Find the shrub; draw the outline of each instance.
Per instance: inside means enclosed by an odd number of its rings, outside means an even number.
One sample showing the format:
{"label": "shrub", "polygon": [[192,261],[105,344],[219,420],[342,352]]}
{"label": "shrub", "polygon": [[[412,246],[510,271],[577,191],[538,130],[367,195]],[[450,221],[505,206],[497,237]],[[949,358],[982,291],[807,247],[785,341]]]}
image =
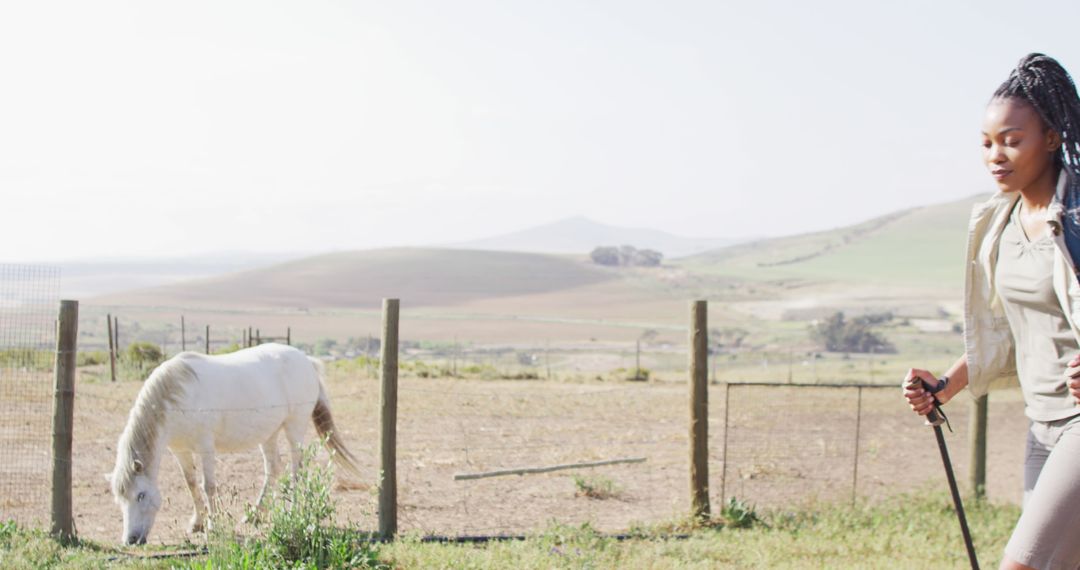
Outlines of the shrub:
{"label": "shrub", "polygon": [[865,353],[869,352],[884,353],[890,353],[895,352],[895,347],[883,337],[871,330],[871,326],[891,320],[892,314],[868,315],[847,321],[842,312],[838,312],[811,328],[811,336],[814,340],[821,343],[826,350],[836,352],[846,352]]}
{"label": "shrub", "polygon": [[50,370],[54,364],[55,356],[54,352],[50,350],[20,349],[7,349],[0,351],[0,367],[11,368],[20,368],[38,370]]}
{"label": "shrub", "polygon": [[77,366],[91,366],[105,364],[109,362],[109,351],[79,351],[77,355]]}
{"label": "shrub", "polygon": [[616,382],[625,381],[648,381],[654,376],[650,369],[644,367],[638,368],[631,367],[629,368],[622,367],[611,370],[605,374],[595,376],[597,381],[612,381]]}
{"label": "shrub", "polygon": [[576,496],[581,496],[589,498],[601,500],[615,498],[621,495],[621,490],[611,479],[601,476],[584,476],[574,475],[573,480],[577,489]]}
{"label": "shrub", "polygon": [[227,354],[239,351],[242,347],[237,343],[232,343],[232,344],[213,350],[213,354],[218,355],[223,354]]}
{"label": "shrub", "polygon": [[129,345],[124,353],[124,358],[130,363],[142,366],[155,366],[163,361],[164,356],[159,346],[151,343],[139,341]]}
{"label": "shrub", "polygon": [[720,515],[726,527],[731,528],[749,528],[762,522],[754,507],[732,496],[727,503],[722,507]]}
{"label": "shrub", "polygon": [[[260,538],[239,542],[231,529],[225,532],[214,530],[209,545],[209,555],[204,565],[192,565],[207,570],[222,568],[251,568],[255,569],[288,568],[367,568],[388,569],[378,558],[378,547],[368,542],[368,537],[345,529],[331,527],[336,506],[330,494],[331,474],[328,466],[316,463],[315,457],[320,445],[315,443],[304,450],[300,473],[295,477],[287,473],[278,482],[278,491],[271,496],[264,535]],[[254,513],[249,512],[249,518],[254,519]],[[218,524],[213,528],[220,529],[222,525]]]}

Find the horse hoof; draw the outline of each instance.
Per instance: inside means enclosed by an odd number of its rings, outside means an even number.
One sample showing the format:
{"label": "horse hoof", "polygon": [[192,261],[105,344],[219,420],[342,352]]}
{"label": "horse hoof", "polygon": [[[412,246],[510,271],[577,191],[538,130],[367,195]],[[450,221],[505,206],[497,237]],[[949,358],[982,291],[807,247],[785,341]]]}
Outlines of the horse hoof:
{"label": "horse hoof", "polygon": [[188,529],[190,534],[195,534],[205,532],[205,526],[201,521],[197,521],[193,520],[190,524]]}

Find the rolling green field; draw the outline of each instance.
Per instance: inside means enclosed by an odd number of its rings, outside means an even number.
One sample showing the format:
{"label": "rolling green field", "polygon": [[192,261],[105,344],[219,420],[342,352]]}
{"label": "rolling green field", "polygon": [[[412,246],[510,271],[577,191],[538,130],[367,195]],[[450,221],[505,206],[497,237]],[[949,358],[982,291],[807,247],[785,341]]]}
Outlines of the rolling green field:
{"label": "rolling green field", "polygon": [[966,200],[902,211],[854,226],[829,231],[739,245],[679,260],[679,264],[692,270],[754,280],[801,279],[836,282],[836,287],[843,288],[843,282],[858,280],[924,289],[928,282],[947,287],[958,287],[961,283],[967,222],[972,206],[987,196],[977,196]]}

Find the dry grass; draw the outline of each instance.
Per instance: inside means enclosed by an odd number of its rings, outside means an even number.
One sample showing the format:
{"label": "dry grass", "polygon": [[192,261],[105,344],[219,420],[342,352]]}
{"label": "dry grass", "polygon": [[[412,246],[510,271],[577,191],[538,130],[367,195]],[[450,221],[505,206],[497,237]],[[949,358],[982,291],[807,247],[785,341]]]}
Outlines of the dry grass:
{"label": "dry grass", "polygon": [[[591,523],[595,529],[613,532],[678,516],[688,508],[686,394],[684,383],[578,383],[420,378],[402,378],[399,397],[398,427],[399,517],[402,530],[422,534],[496,534],[540,531],[553,520],[569,524]],[[713,385],[710,412],[710,488],[718,504],[721,489],[764,508],[813,502],[850,501],[855,419],[853,391],[787,388],[732,388],[729,433],[724,434],[724,389]],[[112,469],[116,440],[140,384],[133,382],[112,383],[79,379],[76,402],[74,488],[77,527],[82,536],[110,542],[120,533],[120,514],[101,475]],[[908,414],[892,389],[864,392],[857,495],[872,500],[908,490],[913,468],[926,480],[941,473],[932,434]],[[361,375],[333,375],[329,383],[333,412],[347,445],[360,460],[366,486],[376,481],[378,383]],[[1021,402],[991,398],[989,494],[996,500],[1018,500],[1024,423]],[[627,456],[647,456],[645,464],[608,466],[585,473],[618,482],[619,500],[581,500],[570,472],[454,482],[454,473],[610,459]],[[161,480],[165,502],[150,540],[160,545],[184,542],[191,503],[173,460],[164,459]],[[239,513],[261,485],[261,459],[254,451],[219,456],[217,469],[222,493]],[[373,490],[339,486],[332,491],[339,502],[338,522],[375,529]],[[962,481],[966,470],[965,407],[950,410],[957,433],[948,439]],[[40,520],[48,505],[43,502],[4,512]],[[728,441],[726,473],[722,462],[725,437]],[[9,477],[11,464],[0,464]]]}

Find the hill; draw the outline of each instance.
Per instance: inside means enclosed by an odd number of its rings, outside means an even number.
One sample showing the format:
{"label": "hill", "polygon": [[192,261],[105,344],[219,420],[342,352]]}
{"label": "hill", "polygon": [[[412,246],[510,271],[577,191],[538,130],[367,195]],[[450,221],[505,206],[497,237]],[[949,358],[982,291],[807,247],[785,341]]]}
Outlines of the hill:
{"label": "hill", "polygon": [[170,258],[144,258],[83,260],[60,263],[63,278],[60,289],[63,298],[87,298],[125,291],[155,287],[189,280],[214,277],[300,258],[305,255],[297,253],[246,253],[237,252]]}
{"label": "hill", "polygon": [[890,299],[958,299],[967,219],[972,205],[986,197],[979,196],[953,202],[903,210],[856,225],[833,230],[733,245],[665,263],[665,267],[645,271],[596,267],[582,255],[575,257],[532,253],[447,249],[401,248],[332,253],[231,274],[96,298],[94,304],[107,306],[236,309],[376,309],[382,297],[400,297],[411,307],[425,307],[460,318],[497,315],[573,319],[678,319],[685,298],[706,298],[747,308],[748,314],[771,315],[796,306],[872,303],[876,306]]}
{"label": "hill", "polygon": [[574,217],[523,230],[455,245],[453,247],[483,250],[528,252],[562,254],[587,254],[596,246],[608,246],[631,245],[640,249],[645,248],[657,250],[670,258],[681,257],[736,243],[736,239],[706,238],[688,238],[653,229],[620,227],[603,224],[583,217]]}
{"label": "hill", "polygon": [[973,205],[986,199],[987,195],[978,195],[958,201],[903,210],[856,225],[827,231],[758,241],[717,249],[682,260],[679,264],[690,270],[754,280],[794,279],[854,283],[884,283],[906,287],[927,286],[958,287],[962,285],[967,221]]}
{"label": "hill", "polygon": [[107,305],[317,308],[375,308],[384,296],[408,299],[411,306],[446,306],[482,299],[547,293],[601,283],[615,278],[615,274],[581,260],[540,254],[440,249],[394,248],[388,249],[332,253],[227,275],[99,298],[94,302]]}

